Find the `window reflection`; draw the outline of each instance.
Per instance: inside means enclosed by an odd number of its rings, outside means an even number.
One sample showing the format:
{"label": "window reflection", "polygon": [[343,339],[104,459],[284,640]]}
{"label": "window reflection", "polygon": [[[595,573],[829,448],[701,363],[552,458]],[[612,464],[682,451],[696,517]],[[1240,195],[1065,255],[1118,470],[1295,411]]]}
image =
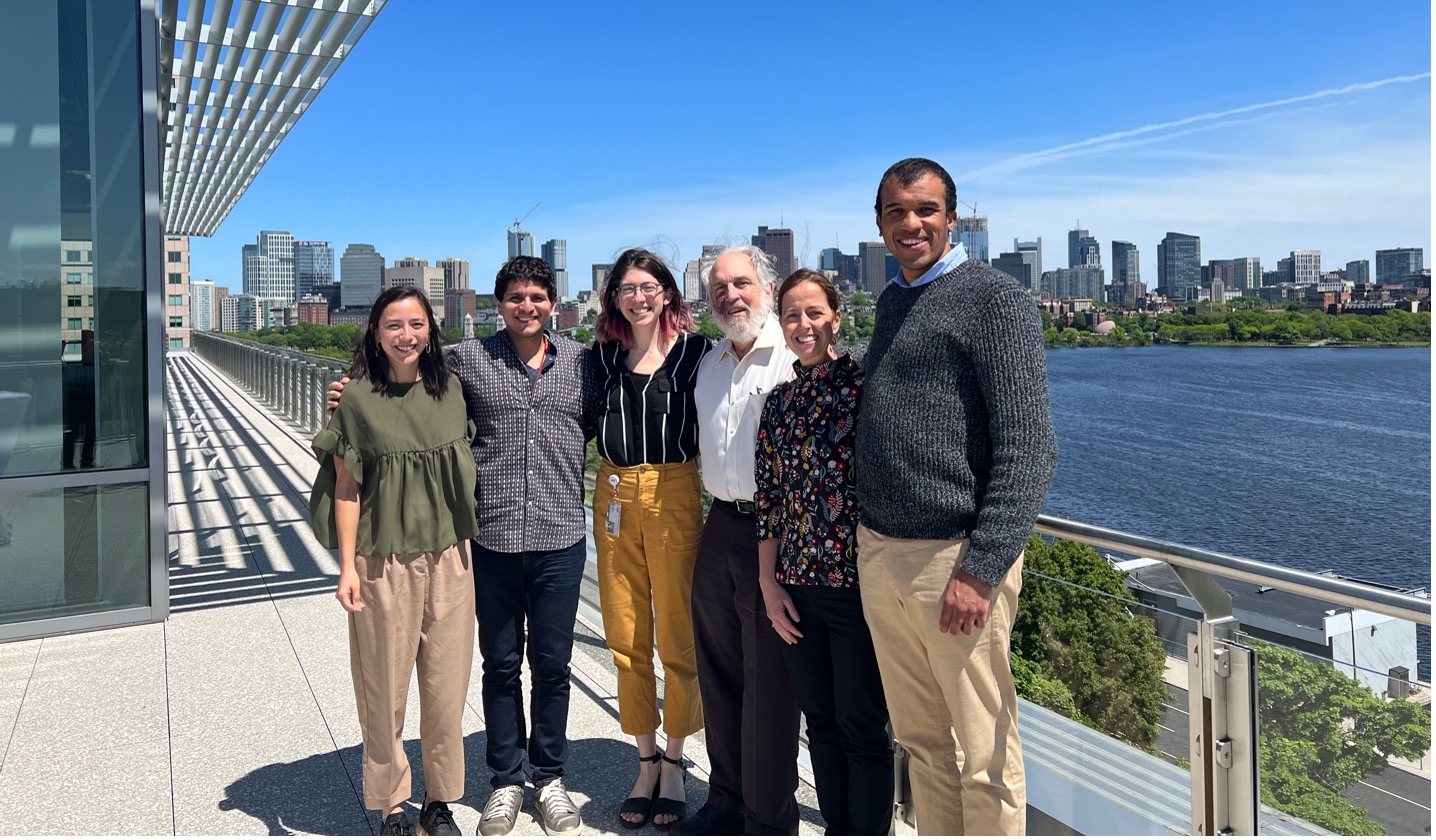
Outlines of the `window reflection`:
{"label": "window reflection", "polygon": [[146,465],[143,205],[136,12],[132,4],[81,0],[38,0],[6,6],[4,26],[0,26],[0,76],[36,80],[25,84],[0,85],[0,207],[0,477],[53,473],[57,471],[140,467]]}

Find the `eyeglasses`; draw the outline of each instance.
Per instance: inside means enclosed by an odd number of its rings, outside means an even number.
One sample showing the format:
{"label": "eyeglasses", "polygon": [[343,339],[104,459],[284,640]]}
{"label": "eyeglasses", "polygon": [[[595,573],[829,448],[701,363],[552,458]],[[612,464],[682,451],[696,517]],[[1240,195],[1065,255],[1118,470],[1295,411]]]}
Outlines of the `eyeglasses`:
{"label": "eyeglasses", "polygon": [[632,297],[640,293],[646,297],[650,297],[658,293],[663,288],[659,283],[648,282],[638,285],[628,284],[620,285],[617,290],[619,298]]}

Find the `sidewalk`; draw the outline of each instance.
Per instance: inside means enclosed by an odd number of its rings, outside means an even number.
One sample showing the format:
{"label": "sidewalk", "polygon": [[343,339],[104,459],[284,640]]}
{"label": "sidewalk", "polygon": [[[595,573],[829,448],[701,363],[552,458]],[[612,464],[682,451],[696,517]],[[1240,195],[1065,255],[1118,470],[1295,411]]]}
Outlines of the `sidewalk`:
{"label": "sidewalk", "polygon": [[[338,564],[309,534],[306,499],[315,464],[304,435],[267,412],[196,356],[175,353],[168,362],[171,618],[163,623],[0,645],[0,834],[373,834],[378,824],[360,797],[360,739],[350,678],[345,617],[331,595]],[[570,723],[571,755],[565,780],[584,817],[584,834],[618,833],[617,806],[627,795],[636,769],[634,746],[618,729],[614,669],[592,609],[584,609],[576,626]],[[467,796],[453,807],[463,833],[475,834],[479,811],[489,792],[476,656],[466,710]],[[689,740],[688,755],[696,762],[687,790],[691,810],[706,799],[707,759],[701,734]],[[423,786],[417,739],[418,698],[412,689],[406,742],[418,792]],[[799,787],[803,834],[821,833],[810,776]],[[541,835],[530,795],[514,835]],[[591,582],[583,597],[597,604]]]}

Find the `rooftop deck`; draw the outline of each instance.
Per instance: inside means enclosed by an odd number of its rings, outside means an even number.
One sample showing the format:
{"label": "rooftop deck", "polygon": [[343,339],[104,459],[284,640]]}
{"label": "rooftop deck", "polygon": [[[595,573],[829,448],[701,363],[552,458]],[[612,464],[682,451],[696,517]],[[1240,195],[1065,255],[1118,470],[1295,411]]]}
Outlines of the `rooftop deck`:
{"label": "rooftop deck", "polygon": [[[174,354],[168,363],[170,583],[173,612],[167,622],[0,645],[0,834],[373,834],[378,824],[360,799],[360,738],[349,671],[346,623],[331,593],[338,563],[309,534],[306,503],[315,464],[304,433],[264,409],[196,356]],[[614,668],[600,629],[581,613],[575,632],[568,785],[582,813],[586,835],[618,832],[615,807],[628,793],[636,767],[634,746],[618,729]],[[467,794],[453,809],[463,832],[473,834],[489,787],[482,759],[484,735],[477,656],[466,710]],[[701,733],[690,740],[688,755],[697,763],[687,788],[694,808],[706,798],[707,760]],[[811,777],[805,775],[798,791],[804,834],[820,833]],[[417,697],[411,692],[408,748],[418,791],[423,787],[417,737]],[[514,833],[541,836],[530,799]]]}

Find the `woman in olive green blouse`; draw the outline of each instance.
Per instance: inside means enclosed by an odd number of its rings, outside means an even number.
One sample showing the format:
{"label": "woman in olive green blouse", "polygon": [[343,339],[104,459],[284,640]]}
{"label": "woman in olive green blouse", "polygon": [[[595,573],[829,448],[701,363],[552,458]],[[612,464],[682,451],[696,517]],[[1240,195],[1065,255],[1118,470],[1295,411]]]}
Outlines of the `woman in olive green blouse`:
{"label": "woman in olive green blouse", "polygon": [[336,596],[348,614],[351,669],[363,742],[363,773],[365,806],[383,812],[382,834],[414,834],[402,804],[412,796],[410,770],[401,742],[410,675],[418,667],[422,754],[427,787],[418,827],[428,835],[459,835],[447,803],[464,796],[463,713],[474,647],[474,590],[468,542],[478,532],[474,512],[475,465],[470,448],[472,433],[461,388],[452,387],[433,313],[424,295],[410,286],[383,291],[375,303],[349,375],[363,384],[351,386],[327,426],[312,442],[320,463],[311,498],[311,523],[318,540],[339,551],[341,569]]}

